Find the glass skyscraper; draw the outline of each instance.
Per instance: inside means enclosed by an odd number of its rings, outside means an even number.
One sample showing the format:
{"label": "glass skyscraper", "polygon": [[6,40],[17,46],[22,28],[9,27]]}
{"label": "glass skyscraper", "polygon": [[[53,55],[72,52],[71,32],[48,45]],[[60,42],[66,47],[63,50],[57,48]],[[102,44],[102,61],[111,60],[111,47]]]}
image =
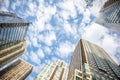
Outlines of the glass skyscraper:
{"label": "glass skyscraper", "polygon": [[68,71],[67,64],[63,61],[57,60],[59,61],[54,62],[56,63],[51,63],[49,62],[45,65],[37,76],[35,80],[67,80]]}
{"label": "glass skyscraper", "polygon": [[30,23],[31,22],[26,21],[23,19],[12,13],[6,12],[0,12],[0,50],[1,50],[8,47],[13,45],[24,40],[28,27]]}
{"label": "glass skyscraper", "polygon": [[96,21],[98,23],[104,26],[113,30],[113,31],[120,32],[120,0],[108,0],[103,6],[100,11],[100,13]]}
{"label": "glass skyscraper", "polygon": [[71,58],[70,67],[69,66],[68,80],[120,80],[120,68],[114,61],[105,51],[105,50],[100,47],[97,45],[83,39],[80,39],[80,40],[77,45]]}
{"label": "glass skyscraper", "polygon": [[19,56],[23,54],[25,50],[26,46],[26,41],[25,37],[28,27],[30,23],[31,22],[26,21],[23,19],[12,13],[8,12],[0,12],[0,68],[6,64],[17,58]]}
{"label": "glass skyscraper", "polygon": [[25,78],[32,70],[32,66],[29,64],[25,62],[20,60],[16,61],[15,60],[24,53],[25,53],[26,47],[26,38],[25,38],[28,27],[30,23],[31,22],[26,21],[23,19],[19,17],[13,13],[7,12],[0,12],[0,80],[21,80]]}

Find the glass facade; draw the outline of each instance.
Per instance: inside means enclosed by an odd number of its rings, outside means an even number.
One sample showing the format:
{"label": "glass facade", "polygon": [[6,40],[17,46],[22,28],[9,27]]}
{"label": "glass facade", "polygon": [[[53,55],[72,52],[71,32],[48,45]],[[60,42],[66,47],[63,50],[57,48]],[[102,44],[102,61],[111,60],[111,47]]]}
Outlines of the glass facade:
{"label": "glass facade", "polygon": [[23,54],[26,48],[26,41],[25,37],[28,27],[30,23],[31,22],[26,21],[23,19],[19,17],[13,13],[7,12],[0,12],[0,68],[5,66],[8,63],[12,61]]}
{"label": "glass facade", "polygon": [[109,7],[109,6],[103,10],[101,11],[101,15],[103,15],[103,17],[105,21],[105,22],[110,23],[117,23],[115,24],[120,23],[120,13],[119,15],[120,11],[120,2],[115,2],[117,3],[112,2],[115,4],[113,5]]}
{"label": "glass facade", "polygon": [[[85,79],[85,80],[89,79],[87,80],[113,80],[111,79],[115,80],[119,80],[120,78],[120,68],[118,66],[112,59],[104,50],[104,49],[101,48],[97,45],[85,40],[81,39],[78,43],[78,45],[76,47],[71,59],[69,71],[68,76],[68,80],[74,80],[78,79],[77,80],[81,79],[84,80],[84,78],[91,76],[90,78]],[[81,72],[81,73],[86,75],[82,75],[82,77],[79,76],[82,74],[78,73],[79,72]],[[79,55],[82,58],[78,60],[77,58],[78,58]],[[74,73],[76,70],[77,69],[78,72],[75,73]],[[80,65],[75,65],[78,64]]]}
{"label": "glass facade", "polygon": [[27,30],[28,26],[20,26],[18,27],[4,27],[0,28],[0,33],[1,31],[0,36],[0,50],[4,49],[5,48],[9,47],[16,44],[17,43],[24,40]]}
{"label": "glass facade", "polygon": [[102,25],[113,30],[113,31],[120,32],[120,26],[119,28],[120,22],[120,0],[108,0],[104,5],[100,12],[100,14],[96,21],[97,23]]}
{"label": "glass facade", "polygon": [[10,46],[13,44],[15,44],[19,42],[24,40],[28,27],[30,23],[31,22],[28,22],[23,19],[12,13],[6,12],[0,12],[0,50],[1,50]]}
{"label": "glass facade", "polygon": [[1,32],[0,37],[0,41],[5,41],[3,40],[10,41],[22,41],[24,38],[25,37],[28,26],[21,26],[17,27],[4,27],[0,28],[0,34]]}

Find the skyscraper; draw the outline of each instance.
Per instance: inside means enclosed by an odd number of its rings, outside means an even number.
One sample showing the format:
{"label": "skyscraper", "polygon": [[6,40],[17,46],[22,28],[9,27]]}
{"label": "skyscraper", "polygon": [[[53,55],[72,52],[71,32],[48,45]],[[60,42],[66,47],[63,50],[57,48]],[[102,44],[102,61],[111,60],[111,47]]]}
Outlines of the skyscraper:
{"label": "skyscraper", "polygon": [[25,36],[29,25],[31,23],[27,21],[26,21],[23,19],[12,13],[6,12],[0,12],[0,80],[21,80],[25,79],[25,78],[32,70],[32,66],[29,64],[23,61],[19,60],[16,62],[15,63],[16,58],[17,58],[25,52],[26,46],[26,40]]}
{"label": "skyscraper", "polygon": [[30,23],[31,22],[26,21],[23,19],[12,13],[8,12],[0,12],[0,68],[4,66],[6,64],[17,58],[19,56],[23,54],[25,50],[26,46],[26,41],[25,37],[28,27]]}
{"label": "skyscraper", "polygon": [[63,61],[58,61],[60,60],[56,61],[55,63],[51,63],[49,62],[45,65],[41,71],[37,76],[35,80],[67,80],[68,70],[66,63]]}
{"label": "skyscraper", "polygon": [[120,0],[108,0],[103,6],[100,11],[100,13],[96,21],[97,23],[102,25],[108,28],[114,30],[112,31],[120,32]]}
{"label": "skyscraper", "polygon": [[33,67],[29,64],[23,61],[23,60],[19,60],[17,61],[8,67],[1,71],[0,72],[0,80],[24,80],[27,76],[32,70]]}
{"label": "skyscraper", "polygon": [[118,66],[113,60],[104,50],[104,49],[101,48],[97,45],[85,40],[81,39],[80,40],[77,45],[71,58],[70,66],[68,76],[68,80],[119,80],[120,78],[120,68]]}

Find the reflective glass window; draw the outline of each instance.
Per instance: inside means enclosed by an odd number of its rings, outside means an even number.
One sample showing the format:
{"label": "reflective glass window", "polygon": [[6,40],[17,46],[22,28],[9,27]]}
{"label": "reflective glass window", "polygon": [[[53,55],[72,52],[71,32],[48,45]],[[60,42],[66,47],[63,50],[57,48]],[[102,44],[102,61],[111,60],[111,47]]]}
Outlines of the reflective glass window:
{"label": "reflective glass window", "polygon": [[18,40],[20,40],[22,33],[22,27],[20,25],[19,30]]}
{"label": "reflective glass window", "polygon": [[3,38],[3,40],[5,40],[6,32],[6,28],[4,26]]}
{"label": "reflective glass window", "polygon": [[13,30],[11,37],[13,42],[14,39],[15,41],[15,36],[14,38],[15,32],[15,27],[12,27],[12,32]]}
{"label": "reflective glass window", "polygon": [[17,28],[17,32],[16,35],[17,33],[16,40],[18,40],[20,32],[20,27]]}

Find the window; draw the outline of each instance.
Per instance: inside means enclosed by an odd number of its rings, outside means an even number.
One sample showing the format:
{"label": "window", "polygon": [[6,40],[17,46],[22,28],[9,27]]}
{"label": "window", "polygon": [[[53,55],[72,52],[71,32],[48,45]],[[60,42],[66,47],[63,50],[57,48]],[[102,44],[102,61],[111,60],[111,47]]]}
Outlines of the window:
{"label": "window", "polygon": [[76,80],[82,80],[80,77],[76,76]]}

